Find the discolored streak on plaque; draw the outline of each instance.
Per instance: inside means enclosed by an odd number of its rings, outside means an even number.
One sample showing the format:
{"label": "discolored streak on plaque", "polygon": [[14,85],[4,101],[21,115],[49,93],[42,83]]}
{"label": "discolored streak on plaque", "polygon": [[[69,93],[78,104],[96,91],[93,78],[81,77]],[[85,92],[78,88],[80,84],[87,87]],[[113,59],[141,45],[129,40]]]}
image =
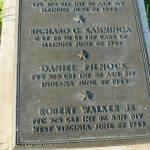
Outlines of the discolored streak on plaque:
{"label": "discolored streak on plaque", "polygon": [[131,141],[127,139],[135,140],[139,138],[144,139],[149,138],[150,132],[149,110],[150,102],[150,81],[148,51],[149,51],[143,32],[144,30],[140,17],[141,13],[137,0],[93,0],[88,1],[74,0],[70,1],[66,0],[20,0],[19,25],[18,54],[18,71],[17,110],[17,145],[30,144],[43,144],[80,143],[86,146],[86,142],[93,142],[102,143],[104,139],[108,141],[123,140]]}

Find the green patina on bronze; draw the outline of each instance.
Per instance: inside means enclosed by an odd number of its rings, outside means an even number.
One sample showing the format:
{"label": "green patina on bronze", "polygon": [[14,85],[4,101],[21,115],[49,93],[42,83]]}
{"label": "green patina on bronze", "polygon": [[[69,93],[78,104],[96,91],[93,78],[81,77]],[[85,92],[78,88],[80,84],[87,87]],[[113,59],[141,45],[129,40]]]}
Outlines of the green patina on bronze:
{"label": "green patina on bronze", "polygon": [[104,140],[109,142],[113,141],[123,144],[125,139],[129,143],[140,138],[143,142],[150,137],[150,122],[149,118],[150,110],[150,85],[149,60],[148,58],[149,48],[146,42],[147,38],[143,31],[147,30],[148,26],[144,27],[146,18],[142,19],[141,16],[146,16],[143,12],[145,6],[141,1],[133,0],[89,0],[49,0],[45,1],[41,0],[20,0],[18,51],[17,110],[17,124],[16,131],[17,137],[16,141],[17,146],[26,144],[27,145],[46,144],[53,145],[64,144],[65,147],[70,143],[78,143],[77,146],[87,146],[91,141],[103,145]]}

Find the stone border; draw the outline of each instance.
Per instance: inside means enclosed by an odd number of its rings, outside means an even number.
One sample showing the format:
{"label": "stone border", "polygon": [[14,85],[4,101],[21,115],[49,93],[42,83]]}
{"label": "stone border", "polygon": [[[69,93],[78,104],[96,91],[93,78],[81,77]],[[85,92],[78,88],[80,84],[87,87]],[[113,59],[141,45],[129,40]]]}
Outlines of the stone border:
{"label": "stone border", "polygon": [[[16,37],[17,29],[17,24],[18,1],[20,0],[10,0],[5,0],[5,4],[4,11],[5,9],[4,17],[2,33],[2,44],[0,52],[0,71],[1,69],[0,78],[0,150],[13,150],[15,146],[15,139],[16,139],[15,135],[16,125],[15,126],[16,118],[16,106],[16,86],[17,56],[17,35]],[[82,150],[117,150],[149,150],[149,148],[150,144],[143,144],[141,145],[123,146],[99,148],[83,148]],[[142,22],[141,22],[145,30],[143,31],[145,35],[147,45],[149,46],[146,48],[150,50],[150,42],[148,41],[148,37],[150,37],[150,35],[148,31],[148,26],[149,25],[145,24],[146,18],[146,13],[142,10],[144,10],[144,3],[142,0],[138,0],[142,14],[141,13]],[[150,59],[150,51],[148,51],[148,55]],[[24,147],[24,149],[29,149],[25,147]]]}
{"label": "stone border", "polygon": [[15,108],[13,103],[15,102],[14,96],[15,90],[14,92],[15,87],[14,83],[15,83],[16,72],[15,74],[16,68],[15,69],[16,63],[15,64],[16,57],[16,52],[14,34],[15,36],[16,22],[16,1],[14,0],[6,0],[4,3],[4,17],[3,21],[2,38],[2,43],[0,53],[0,68],[1,72],[0,79],[0,125],[0,150],[10,150],[14,147],[15,141],[15,134],[13,133],[15,125],[15,114],[12,113],[15,112],[14,108]]}

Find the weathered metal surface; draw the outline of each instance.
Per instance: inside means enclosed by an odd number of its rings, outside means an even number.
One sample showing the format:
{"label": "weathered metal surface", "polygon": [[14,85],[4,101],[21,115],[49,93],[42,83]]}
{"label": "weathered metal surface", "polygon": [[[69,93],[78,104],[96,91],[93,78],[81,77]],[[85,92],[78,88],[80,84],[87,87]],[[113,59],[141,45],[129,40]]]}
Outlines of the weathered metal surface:
{"label": "weathered metal surface", "polygon": [[139,14],[138,4],[136,0],[112,0],[104,1],[100,0],[86,1],[74,0],[70,1],[66,0],[49,0],[45,1],[41,0],[20,0],[20,8],[18,54],[18,79],[17,102],[17,144],[39,144],[48,143],[50,144],[93,141],[132,139],[148,137],[150,133],[149,109],[150,103],[150,79],[149,68],[148,51]]}

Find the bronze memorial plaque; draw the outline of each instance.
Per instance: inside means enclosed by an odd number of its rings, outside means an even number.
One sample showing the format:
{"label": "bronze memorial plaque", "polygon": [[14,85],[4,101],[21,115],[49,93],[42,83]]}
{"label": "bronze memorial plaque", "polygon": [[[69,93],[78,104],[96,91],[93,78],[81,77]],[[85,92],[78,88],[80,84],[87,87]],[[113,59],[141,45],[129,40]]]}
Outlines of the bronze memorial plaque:
{"label": "bronze memorial plaque", "polygon": [[58,145],[62,144],[65,145],[75,143],[85,146],[92,142],[100,144],[119,140],[119,144],[125,141],[132,143],[132,141],[149,139],[150,135],[150,72],[148,55],[149,51],[145,38],[140,9],[140,4],[138,0],[19,0],[19,7],[18,65],[17,90],[17,126],[16,131],[17,139],[16,141],[17,145],[34,145],[39,144]]}

